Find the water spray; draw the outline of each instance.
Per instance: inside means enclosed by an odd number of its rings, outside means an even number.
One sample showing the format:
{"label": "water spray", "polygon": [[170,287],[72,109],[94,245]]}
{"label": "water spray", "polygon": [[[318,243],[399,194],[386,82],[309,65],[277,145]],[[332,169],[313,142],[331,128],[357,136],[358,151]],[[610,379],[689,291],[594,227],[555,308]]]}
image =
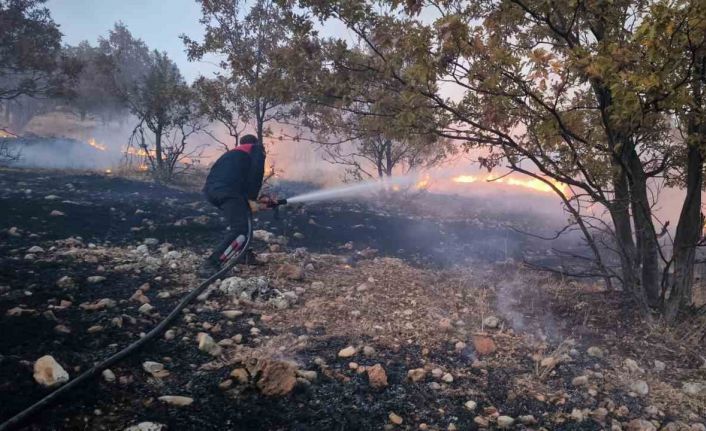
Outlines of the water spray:
{"label": "water spray", "polygon": [[364,181],[350,185],[341,186],[305,193],[290,198],[277,200],[274,206],[287,204],[320,201],[360,196],[368,192],[372,192],[386,189],[392,187],[401,187],[413,185],[421,181],[418,175],[408,175],[399,177],[392,177],[381,180]]}

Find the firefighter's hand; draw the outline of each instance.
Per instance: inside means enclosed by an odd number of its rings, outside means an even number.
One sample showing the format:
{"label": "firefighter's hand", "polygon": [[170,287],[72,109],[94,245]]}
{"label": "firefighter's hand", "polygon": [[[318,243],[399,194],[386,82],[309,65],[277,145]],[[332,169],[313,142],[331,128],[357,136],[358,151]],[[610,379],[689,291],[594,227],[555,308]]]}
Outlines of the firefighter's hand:
{"label": "firefighter's hand", "polygon": [[260,210],[261,206],[258,201],[248,200],[248,203],[250,207],[251,212],[254,213]]}
{"label": "firefighter's hand", "polygon": [[259,197],[257,202],[261,207],[262,208],[269,208],[273,206],[274,200],[272,197],[266,195],[262,195],[264,196]]}

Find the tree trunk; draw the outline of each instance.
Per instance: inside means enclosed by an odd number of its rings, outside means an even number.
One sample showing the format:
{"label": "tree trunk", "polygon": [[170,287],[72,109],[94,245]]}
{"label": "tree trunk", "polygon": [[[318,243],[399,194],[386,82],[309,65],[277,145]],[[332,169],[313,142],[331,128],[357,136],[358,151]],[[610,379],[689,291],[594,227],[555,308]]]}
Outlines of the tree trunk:
{"label": "tree trunk", "polygon": [[650,203],[648,198],[647,181],[643,166],[633,147],[627,155],[630,174],[629,182],[633,219],[638,247],[637,255],[640,260],[637,262],[641,271],[641,284],[650,307],[660,307],[660,288],[659,247],[652,217]]}
{"label": "tree trunk", "polygon": [[385,146],[384,144],[385,152],[385,159],[386,173],[387,177],[391,177],[393,173],[394,165],[392,158],[392,144],[391,140],[385,140]]}
{"label": "tree trunk", "polygon": [[161,178],[164,174],[164,166],[162,148],[162,142],[163,126],[159,124],[155,131],[155,155],[157,166],[157,175]]}
{"label": "tree trunk", "polygon": [[615,192],[614,200],[609,203],[609,211],[613,222],[621,266],[623,290],[638,298],[643,294],[639,291],[636,273],[635,255],[636,251],[635,244],[632,233],[632,229],[629,212],[629,192],[626,175],[624,171],[620,165],[614,164],[613,184]]}
{"label": "tree trunk", "polygon": [[692,298],[693,278],[696,247],[702,235],[703,223],[701,211],[704,159],[702,150],[706,144],[706,125],[703,119],[703,87],[706,81],[706,57],[702,57],[700,61],[696,61],[693,75],[692,92],[695,103],[694,112],[690,113],[687,122],[687,143],[688,147],[687,160],[686,193],[675,235],[673,252],[674,272],[669,282],[667,291],[669,295],[665,300],[665,308],[664,312],[666,320],[671,322],[675,320],[680,310],[690,305]]}

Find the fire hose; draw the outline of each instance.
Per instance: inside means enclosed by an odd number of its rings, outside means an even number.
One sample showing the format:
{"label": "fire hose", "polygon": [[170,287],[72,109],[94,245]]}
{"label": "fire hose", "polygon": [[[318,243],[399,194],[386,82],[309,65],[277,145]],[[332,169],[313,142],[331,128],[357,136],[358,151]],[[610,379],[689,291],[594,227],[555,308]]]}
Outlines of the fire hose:
{"label": "fire hose", "polygon": [[[252,213],[248,213],[248,232],[244,243],[222,266],[220,270],[202,282],[192,291],[185,296],[181,300],[169,314],[151,330],[138,340],[95,365],[64,385],[55,390],[0,425],[0,431],[7,431],[13,429],[57,400],[61,397],[77,387],[82,383],[95,377],[104,370],[120,361],[144,346],[162,333],[179,315],[184,308],[203,292],[206,288],[233,268],[248,248],[252,237]],[[267,208],[275,208],[288,202],[284,199],[276,200],[268,199],[262,203]]]}

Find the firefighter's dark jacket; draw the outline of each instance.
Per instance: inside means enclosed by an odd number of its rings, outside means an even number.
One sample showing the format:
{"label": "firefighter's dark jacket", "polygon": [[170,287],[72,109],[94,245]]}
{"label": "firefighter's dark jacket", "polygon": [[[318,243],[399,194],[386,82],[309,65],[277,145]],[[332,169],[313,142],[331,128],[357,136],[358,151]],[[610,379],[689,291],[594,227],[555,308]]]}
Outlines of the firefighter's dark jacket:
{"label": "firefighter's dark jacket", "polygon": [[263,182],[265,159],[264,149],[261,145],[243,144],[224,154],[215,162],[210,171],[204,186],[203,191],[210,202],[217,206],[230,198],[246,197],[251,200],[256,200]]}

